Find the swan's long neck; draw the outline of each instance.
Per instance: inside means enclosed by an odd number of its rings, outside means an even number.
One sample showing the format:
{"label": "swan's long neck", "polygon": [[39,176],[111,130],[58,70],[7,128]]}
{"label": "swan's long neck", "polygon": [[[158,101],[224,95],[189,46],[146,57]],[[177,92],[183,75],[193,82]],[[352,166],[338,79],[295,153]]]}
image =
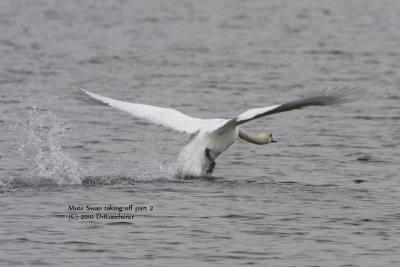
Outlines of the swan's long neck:
{"label": "swan's long neck", "polygon": [[247,141],[254,144],[261,145],[269,143],[268,140],[269,133],[268,132],[264,132],[258,135],[250,133],[245,131],[239,127],[239,137],[246,141]]}

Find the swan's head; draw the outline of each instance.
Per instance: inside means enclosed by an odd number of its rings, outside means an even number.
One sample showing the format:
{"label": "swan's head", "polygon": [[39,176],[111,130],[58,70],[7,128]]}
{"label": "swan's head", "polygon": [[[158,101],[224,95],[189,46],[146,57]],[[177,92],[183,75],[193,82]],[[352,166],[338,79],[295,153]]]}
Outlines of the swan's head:
{"label": "swan's head", "polygon": [[261,133],[260,137],[262,138],[264,144],[275,143],[278,141],[274,140],[272,134],[268,131],[263,131],[265,132]]}
{"label": "swan's head", "polygon": [[271,133],[267,131],[262,132],[262,133],[257,135],[247,132],[243,129],[239,127],[239,137],[248,142],[259,145],[262,145],[278,142],[274,140]]}

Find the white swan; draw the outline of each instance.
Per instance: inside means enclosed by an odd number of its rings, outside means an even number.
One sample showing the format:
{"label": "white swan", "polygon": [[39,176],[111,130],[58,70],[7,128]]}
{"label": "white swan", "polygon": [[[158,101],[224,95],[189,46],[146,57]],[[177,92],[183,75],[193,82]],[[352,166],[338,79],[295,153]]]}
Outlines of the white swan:
{"label": "white swan", "polygon": [[215,166],[215,159],[231,146],[235,141],[239,137],[249,142],[260,145],[275,142],[268,130],[258,135],[245,132],[239,125],[258,118],[276,113],[302,108],[308,106],[321,106],[351,102],[360,98],[365,94],[365,90],[349,87],[335,87],[337,88],[327,89],[300,99],[288,102],[283,104],[260,108],[251,109],[231,119],[201,119],[188,116],[178,111],[168,108],[164,108],[141,104],[131,103],[114,99],[96,94],[83,89],[80,89],[91,97],[110,106],[121,110],[127,112],[136,117],[149,120],[154,123],[171,128],[174,130],[191,135],[188,143],[180,152],[178,158],[178,177],[196,176],[211,176]]}

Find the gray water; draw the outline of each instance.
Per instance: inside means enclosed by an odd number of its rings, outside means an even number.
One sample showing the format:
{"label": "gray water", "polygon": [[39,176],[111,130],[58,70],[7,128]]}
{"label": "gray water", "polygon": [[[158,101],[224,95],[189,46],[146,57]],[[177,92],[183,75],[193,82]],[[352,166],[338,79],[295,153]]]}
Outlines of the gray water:
{"label": "gray water", "polygon": [[[400,182],[399,178],[400,112],[400,3],[396,1],[355,0],[257,1],[22,1],[2,0],[0,6],[0,266],[36,265],[41,266],[329,266],[400,266]],[[329,86],[348,84],[369,89],[368,95],[358,102],[334,107],[312,108],[269,116],[246,124],[245,129],[256,132],[267,129],[274,134],[277,144],[257,146],[239,140],[217,160],[217,166],[212,178],[182,180],[174,178],[175,157],[189,137],[146,122],[89,100],[78,89],[83,88],[118,99],[174,108],[192,116],[204,118],[231,118],[250,108],[282,103]],[[132,205],[136,210],[105,212],[101,213],[134,215],[134,219],[92,219],[98,212],[76,212],[69,210],[70,205],[100,207],[109,206],[128,207]]]}

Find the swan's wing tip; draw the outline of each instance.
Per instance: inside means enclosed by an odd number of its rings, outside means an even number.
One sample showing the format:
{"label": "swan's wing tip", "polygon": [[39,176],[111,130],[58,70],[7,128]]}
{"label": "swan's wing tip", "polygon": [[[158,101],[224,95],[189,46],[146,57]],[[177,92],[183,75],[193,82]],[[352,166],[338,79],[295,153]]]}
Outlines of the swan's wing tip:
{"label": "swan's wing tip", "polygon": [[328,88],[310,96],[305,98],[312,99],[319,100],[321,105],[339,104],[353,102],[358,100],[364,97],[368,94],[368,90],[364,88],[353,86],[338,86],[334,87],[328,87]]}
{"label": "swan's wing tip", "polygon": [[94,94],[90,92],[83,88],[80,88],[78,89],[86,95],[92,98],[94,98],[93,95]]}
{"label": "swan's wing tip", "polygon": [[89,96],[94,97],[92,96],[96,94],[92,93],[89,91],[83,88],[79,88],[80,90],[81,91],[88,95]]}
{"label": "swan's wing tip", "polygon": [[79,90],[86,94],[85,95],[89,96],[90,102],[94,104],[102,105],[106,105],[113,106],[117,108],[119,107],[115,106],[115,103],[122,102],[117,100],[116,100],[103,96],[93,93],[85,89],[81,88]]}

